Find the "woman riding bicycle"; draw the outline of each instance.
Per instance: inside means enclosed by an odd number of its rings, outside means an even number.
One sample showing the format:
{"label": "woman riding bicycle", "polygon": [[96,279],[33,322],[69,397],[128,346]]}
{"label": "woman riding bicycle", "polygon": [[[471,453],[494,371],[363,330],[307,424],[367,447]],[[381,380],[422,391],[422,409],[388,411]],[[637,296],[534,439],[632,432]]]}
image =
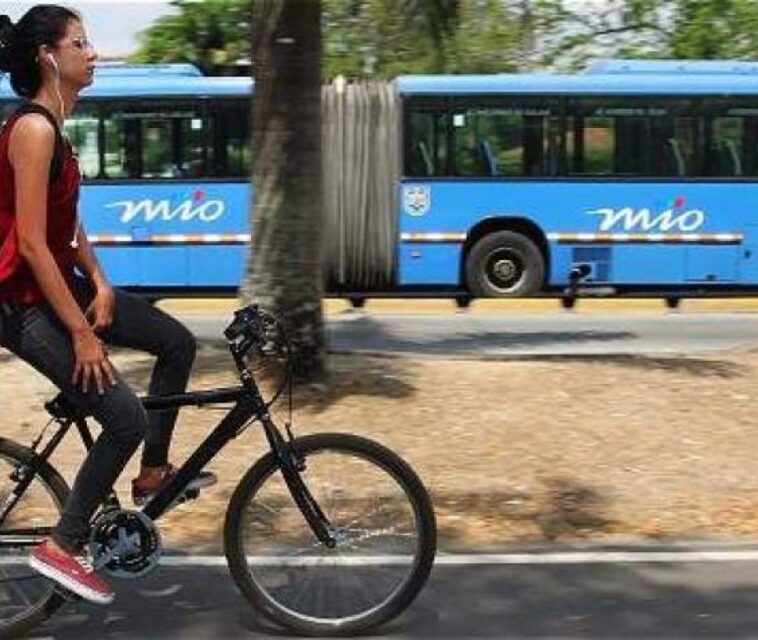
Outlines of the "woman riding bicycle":
{"label": "woman riding bicycle", "polygon": [[[76,103],[79,92],[92,83],[97,55],[77,12],[54,5],[38,5],[29,10],[15,25],[7,16],[0,16],[0,72],[9,75],[12,88],[24,101],[0,131],[0,344],[50,379],[77,406],[96,417],[103,430],[84,461],[52,537],[33,549],[30,562],[35,569],[91,602],[106,604],[113,600],[113,591],[80,556],[87,539],[91,518],[144,438],[140,475],[132,481],[132,495],[136,505],[148,501],[176,472],[167,459],[177,410],[145,413],[140,401],[109,360],[106,344],[143,350],[157,356],[149,387],[151,395],[184,392],[195,356],[195,339],[183,325],[140,298],[111,287],[95,256],[78,216],[80,176],[77,159],[60,129]],[[213,474],[203,472],[188,488],[198,488],[216,482]]]}

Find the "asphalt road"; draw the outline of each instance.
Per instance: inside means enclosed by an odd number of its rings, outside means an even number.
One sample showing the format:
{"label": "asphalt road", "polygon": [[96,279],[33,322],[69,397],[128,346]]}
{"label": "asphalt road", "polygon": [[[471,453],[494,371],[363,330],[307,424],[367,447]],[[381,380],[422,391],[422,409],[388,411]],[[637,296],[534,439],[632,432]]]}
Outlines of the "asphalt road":
{"label": "asphalt road", "polygon": [[[598,558],[568,562],[539,562],[540,554],[512,563],[437,565],[425,590],[407,612],[369,638],[442,638],[757,638],[758,628],[758,552],[748,558],[699,561],[673,557],[649,562],[632,556],[625,561]],[[104,608],[80,603],[68,605],[31,637],[79,640],[112,638],[211,639],[288,637],[286,633],[268,625],[244,602],[223,566],[209,567],[161,567],[141,581],[119,583],[116,603]]]}
{"label": "asphalt road", "polygon": [[[398,353],[456,357],[493,357],[559,355],[662,354],[718,351],[758,345],[758,317],[752,314],[630,314],[584,315],[565,313],[546,315],[478,315],[461,313],[432,315],[372,315],[356,313],[327,319],[327,333],[329,348],[334,351]],[[200,338],[208,340],[221,339],[222,331],[229,319],[221,316],[180,316]]]}

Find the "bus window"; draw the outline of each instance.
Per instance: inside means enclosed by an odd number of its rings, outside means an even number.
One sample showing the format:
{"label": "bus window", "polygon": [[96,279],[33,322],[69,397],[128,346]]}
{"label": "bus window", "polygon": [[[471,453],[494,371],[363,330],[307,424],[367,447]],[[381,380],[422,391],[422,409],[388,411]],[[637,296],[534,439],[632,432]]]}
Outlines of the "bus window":
{"label": "bus window", "polygon": [[455,169],[456,175],[465,176],[543,176],[552,174],[550,135],[550,110],[543,105],[503,105],[499,104],[484,108],[457,109],[454,115]]}
{"label": "bus window", "polygon": [[704,175],[718,177],[730,177],[735,178],[758,176],[758,106],[753,103],[735,104],[734,100],[708,99],[704,101],[705,141]]}
{"label": "bus window", "polygon": [[172,121],[164,118],[145,118],[141,119],[143,154],[143,168],[141,178],[163,178],[180,177],[180,170],[178,164],[174,163],[172,148]]}
{"label": "bus window", "polygon": [[694,117],[674,117],[673,136],[665,142],[671,147],[675,162],[675,169],[674,176],[697,176],[702,175],[702,159],[699,146],[699,119]]}
{"label": "bus window", "polygon": [[105,136],[104,165],[104,177],[109,178],[138,178],[140,174],[139,161],[141,155],[138,151],[127,156],[126,149],[139,150],[136,126],[137,121],[125,121],[116,117],[106,118],[104,122]]}
{"label": "bus window", "polygon": [[425,109],[410,112],[405,140],[405,172],[408,176],[419,177],[444,176],[448,174],[447,167],[447,156],[448,116],[444,111]]}
{"label": "bus window", "polygon": [[99,121],[96,111],[86,106],[82,105],[66,123],[65,130],[77,155],[83,178],[97,178],[100,174],[99,143]]}
{"label": "bus window", "polygon": [[592,116],[586,117],[579,116],[573,119],[571,130],[567,143],[567,150],[572,159],[571,164],[573,173],[596,174],[615,174],[616,141],[615,132],[615,122],[613,118]]}
{"label": "bus window", "polygon": [[199,109],[193,105],[182,106],[144,102],[137,105],[121,104],[112,105],[104,121],[105,139],[105,175],[110,178],[153,179],[180,178],[201,178],[206,176],[206,146],[207,122]]}
{"label": "bus window", "polygon": [[743,164],[742,165],[745,176],[758,176],[758,109],[756,116],[744,117],[742,145],[741,144]]}
{"label": "bus window", "polygon": [[649,130],[649,120],[646,109],[642,106],[619,103],[613,100],[604,101],[594,100],[573,100],[568,102],[568,115],[565,135],[568,173],[572,174],[636,176],[648,174]]}
{"label": "bus window", "polygon": [[744,175],[743,163],[742,142],[744,137],[743,126],[743,119],[734,117],[718,117],[711,120],[707,132],[707,142],[705,152],[706,174],[710,176],[725,177],[740,177]]}
{"label": "bus window", "polygon": [[183,119],[179,121],[180,130],[178,140],[182,147],[181,155],[182,159],[182,170],[187,177],[196,178],[206,177],[206,139],[207,119],[198,117]]}
{"label": "bus window", "polygon": [[639,176],[682,177],[699,175],[702,159],[700,148],[699,118],[693,116],[691,104],[687,100],[645,104],[638,102],[609,98],[607,99],[569,100],[566,134],[566,149],[570,174],[605,176]]}
{"label": "bus window", "polygon": [[252,156],[250,137],[251,133],[250,120],[250,101],[216,101],[209,105],[209,164],[211,174],[218,177],[235,178],[248,178],[251,172]]}

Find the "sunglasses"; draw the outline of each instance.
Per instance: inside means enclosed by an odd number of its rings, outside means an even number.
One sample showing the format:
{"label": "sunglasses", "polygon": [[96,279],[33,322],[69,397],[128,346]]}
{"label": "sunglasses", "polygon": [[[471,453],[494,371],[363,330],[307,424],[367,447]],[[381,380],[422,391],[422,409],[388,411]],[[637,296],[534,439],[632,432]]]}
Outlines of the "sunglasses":
{"label": "sunglasses", "polygon": [[86,37],[82,36],[82,37],[73,38],[71,41],[72,46],[77,49],[81,51],[90,51],[94,50],[94,43]]}

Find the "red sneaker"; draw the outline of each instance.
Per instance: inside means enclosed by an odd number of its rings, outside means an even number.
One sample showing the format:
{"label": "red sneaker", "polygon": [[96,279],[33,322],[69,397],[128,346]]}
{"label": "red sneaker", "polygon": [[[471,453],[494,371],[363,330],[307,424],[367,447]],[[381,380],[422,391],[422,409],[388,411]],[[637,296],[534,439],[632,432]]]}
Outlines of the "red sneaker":
{"label": "red sneaker", "polygon": [[88,601],[98,604],[111,604],[115,597],[115,593],[108,583],[98,577],[90,563],[82,557],[78,557],[52,548],[46,540],[31,551],[29,562],[30,566],[38,572]]}
{"label": "red sneaker", "polygon": [[[176,468],[169,463],[163,470],[159,480],[156,482],[147,483],[139,478],[132,479],[132,495],[133,503],[138,506],[142,506],[148,502],[166,485],[173,479],[177,472]],[[187,484],[185,491],[195,490],[216,484],[217,480],[216,475],[211,472],[201,471],[197,476]]]}

